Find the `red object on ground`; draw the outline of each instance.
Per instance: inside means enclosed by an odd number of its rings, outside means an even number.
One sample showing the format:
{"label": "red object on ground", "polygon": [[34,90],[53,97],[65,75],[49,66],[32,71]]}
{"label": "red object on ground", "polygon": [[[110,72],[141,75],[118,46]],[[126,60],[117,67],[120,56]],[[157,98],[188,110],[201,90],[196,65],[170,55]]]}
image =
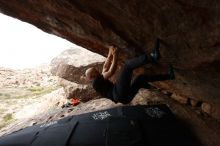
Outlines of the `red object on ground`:
{"label": "red object on ground", "polygon": [[71,102],[72,105],[75,105],[79,104],[79,101],[76,99],[72,99]]}

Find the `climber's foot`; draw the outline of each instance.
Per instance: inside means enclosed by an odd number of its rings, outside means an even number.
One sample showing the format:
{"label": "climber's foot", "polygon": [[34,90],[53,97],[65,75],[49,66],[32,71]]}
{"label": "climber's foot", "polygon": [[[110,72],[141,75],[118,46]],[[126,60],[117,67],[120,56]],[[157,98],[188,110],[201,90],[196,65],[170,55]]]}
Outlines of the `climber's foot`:
{"label": "climber's foot", "polygon": [[175,76],[174,71],[172,65],[169,65],[169,71],[168,72],[170,80],[174,80],[175,78]]}
{"label": "climber's foot", "polygon": [[157,62],[160,58],[160,50],[159,52],[160,44],[160,40],[157,38],[155,45],[155,47],[150,54],[150,56],[152,60],[152,62],[157,63]]}

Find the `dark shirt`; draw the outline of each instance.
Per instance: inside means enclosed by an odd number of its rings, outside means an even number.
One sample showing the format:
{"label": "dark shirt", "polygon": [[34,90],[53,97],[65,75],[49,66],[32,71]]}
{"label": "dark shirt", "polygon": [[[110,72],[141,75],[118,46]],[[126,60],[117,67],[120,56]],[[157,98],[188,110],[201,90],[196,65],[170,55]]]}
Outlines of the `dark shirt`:
{"label": "dark shirt", "polygon": [[93,81],[92,85],[93,87],[96,91],[97,92],[102,96],[112,100],[113,101],[114,101],[113,96],[113,92],[114,84],[110,81],[106,79],[103,79],[105,78],[101,75],[100,75],[96,77]]}

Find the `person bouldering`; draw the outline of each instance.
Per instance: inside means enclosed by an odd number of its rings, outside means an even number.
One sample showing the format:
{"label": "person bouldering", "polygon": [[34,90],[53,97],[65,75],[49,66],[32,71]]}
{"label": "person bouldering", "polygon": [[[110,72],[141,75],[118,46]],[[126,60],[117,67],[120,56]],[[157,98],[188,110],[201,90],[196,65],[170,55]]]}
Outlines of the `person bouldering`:
{"label": "person bouldering", "polygon": [[105,62],[103,66],[102,73],[101,73],[94,67],[87,69],[85,73],[86,77],[89,81],[92,81],[92,85],[95,90],[102,96],[111,100],[115,102],[115,103],[119,102],[125,104],[130,103],[140,88],[150,88],[150,84],[148,82],[171,80],[175,78],[173,68],[170,64],[169,69],[169,70],[167,74],[155,75],[150,76],[143,74],[139,75],[132,80],[132,78],[133,70],[139,67],[148,63],[157,63],[160,58],[160,50],[159,52],[160,45],[160,41],[161,40],[157,39],[153,51],[150,53],[149,58],[146,53],[140,56],[126,61],[124,65],[121,69],[118,78],[117,78],[115,83],[112,82],[108,79],[115,73],[116,69],[117,59],[118,54],[117,47],[115,46],[110,46],[109,48],[109,52]]}

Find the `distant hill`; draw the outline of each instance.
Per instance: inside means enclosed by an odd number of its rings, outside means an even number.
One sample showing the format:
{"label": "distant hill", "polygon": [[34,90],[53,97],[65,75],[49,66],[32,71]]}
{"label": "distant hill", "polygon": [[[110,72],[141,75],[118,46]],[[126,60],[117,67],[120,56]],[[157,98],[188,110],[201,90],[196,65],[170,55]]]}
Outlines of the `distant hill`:
{"label": "distant hill", "polygon": [[0,88],[13,87],[22,87],[26,88],[36,86],[40,86],[42,87],[47,86],[51,86],[56,85],[57,82],[57,78],[51,75],[50,70],[50,66],[47,64],[43,64],[38,67],[34,68],[30,68],[21,70],[15,70],[7,68],[1,67],[0,68]]}

